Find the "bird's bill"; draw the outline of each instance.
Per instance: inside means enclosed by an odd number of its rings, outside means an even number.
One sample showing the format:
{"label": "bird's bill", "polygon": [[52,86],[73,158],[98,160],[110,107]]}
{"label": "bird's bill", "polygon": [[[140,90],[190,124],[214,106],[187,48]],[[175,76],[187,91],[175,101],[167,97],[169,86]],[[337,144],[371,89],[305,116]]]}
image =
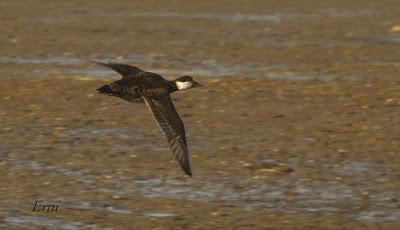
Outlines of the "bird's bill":
{"label": "bird's bill", "polygon": [[205,85],[198,82],[194,81],[193,83],[194,83],[192,87],[194,88],[197,87],[202,87]]}

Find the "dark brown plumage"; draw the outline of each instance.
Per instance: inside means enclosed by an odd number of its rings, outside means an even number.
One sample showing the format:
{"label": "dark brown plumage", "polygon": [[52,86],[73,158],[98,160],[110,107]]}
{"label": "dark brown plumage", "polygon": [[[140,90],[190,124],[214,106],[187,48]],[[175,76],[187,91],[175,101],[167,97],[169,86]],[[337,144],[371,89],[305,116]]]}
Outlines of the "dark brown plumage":
{"label": "dark brown plumage", "polygon": [[176,159],[185,173],[190,176],[192,175],[186,138],[184,125],[173,104],[169,94],[176,91],[203,86],[196,82],[189,76],[185,76],[178,78],[173,81],[169,81],[157,74],[145,71],[133,66],[122,64],[94,62],[110,68],[122,75],[121,79],[98,88],[99,93],[115,96],[134,103],[146,103],[162,132],[166,137],[173,153]]}

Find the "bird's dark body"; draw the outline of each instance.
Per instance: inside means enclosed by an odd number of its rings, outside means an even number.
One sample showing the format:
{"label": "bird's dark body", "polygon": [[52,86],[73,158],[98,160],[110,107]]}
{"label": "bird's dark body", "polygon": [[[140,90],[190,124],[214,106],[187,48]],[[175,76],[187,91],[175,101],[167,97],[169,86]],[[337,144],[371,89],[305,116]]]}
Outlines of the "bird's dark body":
{"label": "bird's dark body", "polygon": [[113,82],[107,85],[102,86],[97,90],[101,93],[107,94],[111,96],[115,96],[134,103],[144,103],[142,96],[156,97],[160,97],[171,93],[177,90],[175,86],[170,82],[161,77],[160,75],[149,72],[142,72],[144,73],[128,75],[119,80]]}
{"label": "bird's dark body", "polygon": [[178,78],[173,81],[169,81],[157,74],[144,71],[136,67],[122,64],[108,63],[109,64],[95,62],[98,64],[111,68],[123,76],[121,79],[101,87],[96,90],[100,93],[121,98],[130,102],[137,103],[146,103],[161,130],[166,137],[174,155],[185,173],[191,176],[191,170],[184,125],[173,104],[169,94],[178,90],[177,81],[182,84],[189,83],[188,88],[201,86],[201,84],[193,81],[191,77],[185,76]]}

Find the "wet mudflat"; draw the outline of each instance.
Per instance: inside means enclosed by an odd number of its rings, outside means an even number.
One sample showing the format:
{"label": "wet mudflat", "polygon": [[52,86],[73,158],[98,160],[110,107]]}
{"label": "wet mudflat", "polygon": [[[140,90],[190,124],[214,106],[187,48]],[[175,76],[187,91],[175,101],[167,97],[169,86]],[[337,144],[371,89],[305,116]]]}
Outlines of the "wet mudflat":
{"label": "wet mudflat", "polygon": [[[400,213],[399,151],[400,99],[399,34],[393,29],[400,18],[394,1],[355,1],[351,2],[331,1],[318,6],[311,1],[268,3],[259,2],[236,4],[205,2],[178,2],[171,4],[155,1],[150,4],[118,2],[111,6],[104,1],[70,2],[44,2],[40,4],[1,2],[0,73],[0,171],[0,227],[12,229],[51,229],[56,226],[62,229],[224,229],[231,226],[240,229],[309,229],[394,229],[399,225]],[[92,59],[133,64],[172,77],[191,73],[208,87],[173,94],[175,104],[186,125],[194,178],[185,178],[175,162],[165,141],[144,105],[137,105],[96,94],[96,87],[118,78],[114,72],[88,63]],[[31,212],[36,200],[60,200],[58,212]]]}

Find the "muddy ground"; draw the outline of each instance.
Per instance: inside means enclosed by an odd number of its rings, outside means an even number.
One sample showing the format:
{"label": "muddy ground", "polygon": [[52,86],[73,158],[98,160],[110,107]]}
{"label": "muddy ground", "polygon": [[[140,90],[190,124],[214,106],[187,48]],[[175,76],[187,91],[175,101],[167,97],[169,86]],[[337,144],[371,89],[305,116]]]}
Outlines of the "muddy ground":
{"label": "muddy ground", "polygon": [[[111,4],[107,1],[0,1],[0,193],[0,226],[4,229],[311,229],[397,229],[400,224],[400,160],[399,156],[400,140],[400,27],[399,3],[395,1],[272,1],[201,1],[156,1],[146,2],[119,1]],[[183,175],[152,118],[144,106],[97,94],[94,89],[119,77],[116,73],[89,63],[89,60],[110,61],[132,64],[161,74],[170,79],[188,73],[208,86],[172,95],[178,111],[185,123],[194,177],[190,178]],[[36,200],[60,202],[57,212],[31,212]]]}

